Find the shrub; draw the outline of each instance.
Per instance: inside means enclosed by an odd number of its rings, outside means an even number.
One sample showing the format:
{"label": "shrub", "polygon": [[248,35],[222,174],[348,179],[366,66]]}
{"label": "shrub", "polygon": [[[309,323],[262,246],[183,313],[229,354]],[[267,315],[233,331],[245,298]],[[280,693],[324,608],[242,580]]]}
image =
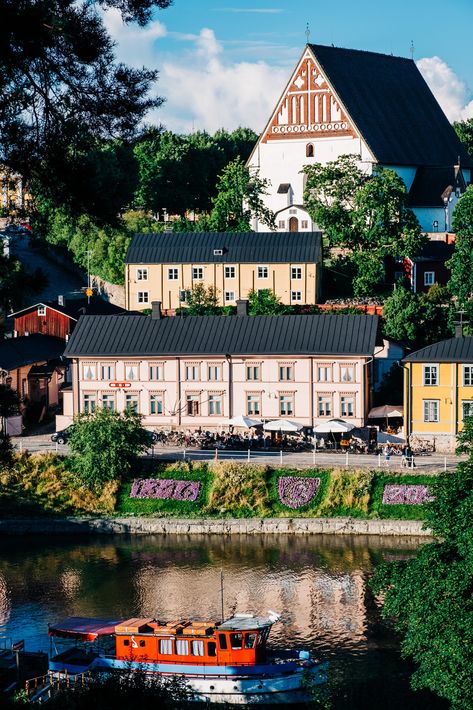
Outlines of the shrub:
{"label": "shrub", "polygon": [[232,461],[213,463],[210,467],[213,478],[210,489],[208,504],[204,512],[217,513],[223,514],[227,513],[242,517],[246,515],[251,516],[266,516],[270,511],[270,504],[268,491],[266,483],[267,467],[263,466],[249,466],[245,464]]}

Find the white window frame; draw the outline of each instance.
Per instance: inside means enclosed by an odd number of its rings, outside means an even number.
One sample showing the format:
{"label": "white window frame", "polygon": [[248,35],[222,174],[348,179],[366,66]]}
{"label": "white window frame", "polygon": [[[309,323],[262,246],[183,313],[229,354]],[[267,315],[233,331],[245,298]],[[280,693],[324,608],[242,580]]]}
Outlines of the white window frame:
{"label": "white window frame", "polygon": [[226,265],[224,268],[224,275],[225,279],[235,279],[236,277],[236,267],[232,265]]}
{"label": "white window frame", "polygon": [[439,364],[423,364],[423,385],[428,387],[439,386]]}
{"label": "white window frame", "polygon": [[428,271],[424,272],[424,286],[431,286],[435,284],[435,271]]}
{"label": "white window frame", "polygon": [[138,414],[140,410],[139,404],[140,406],[139,394],[135,392],[125,392],[125,409],[130,409]]}
{"label": "white window frame", "polygon": [[150,303],[149,298],[149,291],[138,291],[137,294],[137,303],[140,304],[148,304]]}
{"label": "white window frame", "polygon": [[301,229],[308,229],[308,220],[301,220]]}
{"label": "white window frame", "polygon": [[463,365],[462,368],[462,378],[463,386],[473,386],[473,364],[471,365]]}
{"label": "white window frame", "polygon": [[[473,400],[463,400],[461,401],[462,411],[462,420],[464,420],[466,416],[467,417],[473,416]],[[466,414],[465,413],[465,405],[469,405],[468,406],[470,413]]]}
{"label": "white window frame", "polygon": [[[160,392],[151,392],[149,395],[149,410],[150,416],[164,416],[164,393]],[[161,409],[161,411],[153,411],[153,404],[155,409],[157,410]]]}
{"label": "white window frame", "polygon": [[146,267],[139,267],[138,269],[137,267],[136,275],[137,281],[147,281],[148,279],[148,268]]}
{"label": "white window frame", "polygon": [[195,267],[193,264],[192,269],[192,280],[195,281],[203,281],[204,279],[204,268],[205,267],[196,265]]}
{"label": "white window frame", "polygon": [[278,228],[280,229],[284,229],[286,225],[286,224],[285,220],[279,220],[278,223]]}
{"label": "white window frame", "polygon": [[185,363],[185,381],[200,381],[200,363],[195,363],[189,362],[191,363]]}
{"label": "white window frame", "polygon": [[114,393],[101,393],[101,405],[103,409],[107,409],[110,411],[115,411],[116,407],[116,398]]}
{"label": "white window frame", "polygon": [[110,381],[115,380],[115,363],[100,363],[100,379],[103,381]]}
{"label": "white window frame", "polygon": [[355,396],[349,395],[344,395],[340,397],[340,412],[342,417],[355,417]]}
{"label": "white window frame", "polygon": [[296,303],[301,303],[302,301],[302,291],[297,291],[291,290],[291,302]]}
{"label": "white window frame", "polygon": [[37,310],[37,315],[40,316],[46,316],[46,306],[44,305],[38,305]]}
{"label": "white window frame", "polygon": [[233,291],[225,291],[224,294],[224,299],[225,303],[229,303],[230,302],[235,301],[235,292]]}
{"label": "white window frame", "polygon": [[212,393],[208,395],[208,416],[222,416],[223,410],[223,403],[221,394]]}
{"label": "white window frame", "polygon": [[[201,406],[201,399],[199,394],[194,392],[194,393],[190,392],[186,394],[186,416],[195,417],[200,416]],[[190,407],[190,403],[195,403]]]}
{"label": "white window frame", "polygon": [[295,416],[295,398],[294,393],[284,393],[279,395],[279,415],[282,417],[291,417]]}
{"label": "white window frame", "polygon": [[294,381],[294,365],[290,363],[286,364],[280,363],[278,367],[279,373],[279,381]]}
{"label": "white window frame", "polygon": [[245,367],[246,381],[261,381],[261,363],[255,363],[253,364],[246,364]]}
{"label": "white window frame", "polygon": [[258,265],[256,271],[256,275],[257,279],[264,280],[268,279],[269,277],[269,266],[262,265]]}
{"label": "white window frame", "polygon": [[[333,417],[333,401],[332,396],[328,395],[318,395],[317,402],[317,410],[319,418],[324,417]],[[325,411],[328,409],[330,411]]]}
{"label": "white window frame", "polygon": [[207,368],[207,377],[208,381],[221,381],[222,377],[222,366],[219,364],[209,364]]}
{"label": "white window frame", "polygon": [[[94,362],[84,362],[82,366],[82,379],[89,382],[97,380],[97,364]],[[90,371],[90,374],[87,372]]]}
{"label": "white window frame", "polygon": [[82,400],[83,408],[83,412],[86,414],[91,414],[95,413],[97,405],[97,397],[96,393],[90,393],[84,392]]}
{"label": "white window frame", "polygon": [[[125,374],[125,380],[134,382],[135,381],[139,381],[140,377],[140,367],[139,362],[129,362],[124,364]],[[136,372],[136,376],[134,376],[133,370]],[[133,376],[130,376],[131,373]]]}
{"label": "white window frame", "polygon": [[167,272],[167,279],[170,280],[178,280],[179,278],[179,271],[178,267],[168,267]]}
{"label": "white window frame", "polygon": [[351,365],[341,365],[340,368],[340,382],[355,382],[355,368]]}
{"label": "white window frame", "polygon": [[261,416],[261,393],[246,393],[246,404],[247,416]]}
{"label": "white window frame", "polygon": [[[317,364],[317,382],[332,382],[333,378],[333,366],[331,365]],[[324,371],[329,377],[321,377],[321,371]]]}
{"label": "white window frame", "polygon": [[162,381],[164,378],[164,363],[160,362],[153,362],[148,364],[148,373],[150,381]]}
{"label": "white window frame", "polygon": [[302,280],[302,267],[300,266],[291,266],[291,280]]}
{"label": "white window frame", "polygon": [[423,399],[423,421],[431,423],[438,423],[440,419],[439,415],[440,413],[440,399]]}

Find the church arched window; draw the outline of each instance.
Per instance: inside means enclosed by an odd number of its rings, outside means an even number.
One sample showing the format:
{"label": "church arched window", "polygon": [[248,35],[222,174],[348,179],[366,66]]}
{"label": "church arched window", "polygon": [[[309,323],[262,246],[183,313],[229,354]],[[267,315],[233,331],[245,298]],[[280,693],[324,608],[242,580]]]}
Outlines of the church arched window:
{"label": "church arched window", "polygon": [[306,145],[306,157],[314,157],[314,145],[310,143]]}

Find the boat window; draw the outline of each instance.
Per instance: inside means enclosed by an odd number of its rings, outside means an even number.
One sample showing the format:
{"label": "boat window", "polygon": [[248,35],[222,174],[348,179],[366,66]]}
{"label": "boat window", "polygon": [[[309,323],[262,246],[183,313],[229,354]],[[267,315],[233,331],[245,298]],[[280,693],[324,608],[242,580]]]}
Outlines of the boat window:
{"label": "boat window", "polygon": [[172,639],[160,639],[159,644],[159,650],[161,654],[172,654],[173,649],[172,648]]}
{"label": "boat window", "polygon": [[142,639],[141,639],[139,643],[140,647],[145,647],[146,645],[146,641]]}
{"label": "boat window", "polygon": [[213,657],[217,656],[216,655],[216,643],[212,641],[209,641],[207,645],[207,650],[208,656]]}
{"label": "boat window", "polygon": [[201,640],[192,640],[191,643],[191,651],[192,655],[197,656],[204,656],[204,642]]}
{"label": "boat window", "polygon": [[269,633],[269,628],[263,628],[260,632],[259,636],[257,641],[258,645],[263,645],[266,641],[268,637]]}
{"label": "boat window", "polygon": [[124,646],[129,646],[130,642],[129,639],[125,639],[123,642]]}
{"label": "boat window", "polygon": [[227,648],[227,639],[225,634],[219,634],[219,641],[220,649],[226,650]]}
{"label": "boat window", "polygon": [[243,638],[243,634],[241,633],[231,633],[230,636],[231,649],[241,649],[242,647]]}
{"label": "boat window", "polygon": [[255,647],[256,639],[256,634],[254,633],[246,633],[245,636],[245,649],[250,649]]}
{"label": "boat window", "polygon": [[188,655],[189,651],[188,646],[188,642],[187,640],[177,639],[176,642],[176,654],[179,655]]}

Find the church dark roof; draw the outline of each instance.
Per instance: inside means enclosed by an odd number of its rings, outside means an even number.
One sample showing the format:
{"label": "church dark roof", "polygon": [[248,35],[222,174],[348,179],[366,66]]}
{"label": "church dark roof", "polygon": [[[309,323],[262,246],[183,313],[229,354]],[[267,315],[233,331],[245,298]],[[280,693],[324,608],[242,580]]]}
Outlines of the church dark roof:
{"label": "church dark roof", "polygon": [[462,194],[466,188],[461,170],[455,165],[450,166],[434,167],[418,167],[415,177],[409,193],[409,204],[414,207],[444,207],[444,197],[449,198],[452,192],[458,189]]}
{"label": "church dark roof", "polygon": [[423,78],[414,61],[410,59],[371,52],[312,44],[310,47],[316,59],[345,108],[379,163],[383,165],[406,165],[447,166],[457,164],[459,157],[462,167],[473,167],[473,161],[469,156]]}

